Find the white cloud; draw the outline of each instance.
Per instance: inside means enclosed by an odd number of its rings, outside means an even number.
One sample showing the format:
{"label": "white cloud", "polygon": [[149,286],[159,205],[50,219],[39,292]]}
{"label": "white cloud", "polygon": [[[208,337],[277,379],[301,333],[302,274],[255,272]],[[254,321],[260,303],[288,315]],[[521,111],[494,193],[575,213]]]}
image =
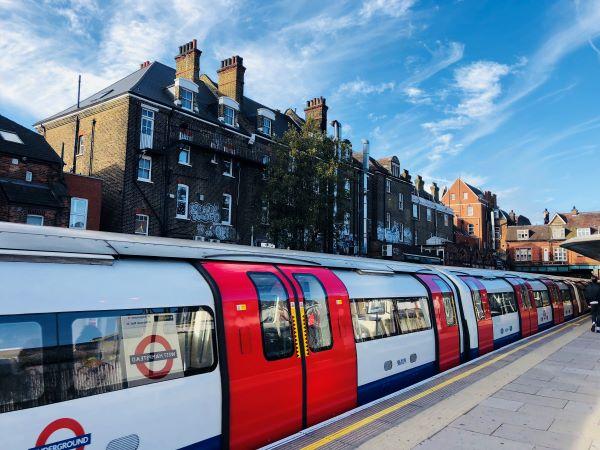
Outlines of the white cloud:
{"label": "white cloud", "polygon": [[480,189],[489,179],[489,177],[487,176],[470,173],[464,173],[460,175],[460,177],[463,181],[471,185]]}
{"label": "white cloud", "polygon": [[400,17],[406,15],[410,9],[416,2],[416,0],[365,0],[360,10],[359,14],[367,19],[378,14],[387,15],[393,17]]}
{"label": "white cloud", "polygon": [[395,82],[384,82],[377,84],[373,84],[366,81],[359,79],[355,79],[357,80],[342,84],[339,88],[338,92],[344,94],[354,95],[358,95],[381,94],[387,91],[393,91],[395,86]]}
{"label": "white cloud", "polygon": [[500,79],[510,73],[510,67],[506,65],[495,62],[487,61],[478,61],[467,66],[457,69],[455,73],[455,78],[456,86],[461,90],[463,97],[455,110],[458,115],[474,118],[478,118],[490,114],[494,109],[494,102],[500,95],[502,91]]}

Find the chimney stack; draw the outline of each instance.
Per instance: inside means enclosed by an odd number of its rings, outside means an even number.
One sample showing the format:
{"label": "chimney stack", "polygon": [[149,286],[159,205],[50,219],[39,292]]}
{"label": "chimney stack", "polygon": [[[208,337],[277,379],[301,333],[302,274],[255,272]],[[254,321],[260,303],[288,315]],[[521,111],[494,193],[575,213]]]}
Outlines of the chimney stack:
{"label": "chimney stack", "polygon": [[176,65],[176,78],[184,78],[198,84],[200,75],[200,57],[202,52],[197,47],[197,40],[195,39],[179,47],[179,54],[175,57]]}
{"label": "chimney stack", "polygon": [[246,68],[243,65],[243,58],[237,55],[231,57],[221,61],[220,67],[217,71],[218,77],[218,87],[221,94],[231,98],[241,105],[243,100],[244,92],[244,76]]}
{"label": "chimney stack", "polygon": [[418,193],[420,193],[424,191],[424,182],[421,175],[417,175],[416,179],[415,180],[415,186]]}
{"label": "chimney stack", "polygon": [[140,69],[143,69],[149,66],[150,66],[151,62],[147,60],[140,64]]}
{"label": "chimney stack", "polygon": [[543,213],[543,216],[544,224],[548,224],[549,222],[549,212],[546,207]]}
{"label": "chimney stack", "polygon": [[411,176],[408,170],[407,169],[403,169],[401,174],[401,178],[406,181],[409,182],[411,181]]}
{"label": "chimney stack", "polygon": [[516,213],[511,208],[511,211],[509,213],[509,218],[514,226],[515,223],[516,225]]}
{"label": "chimney stack", "polygon": [[571,211],[571,214],[574,215],[578,215],[578,213],[579,213],[577,208],[574,205]]}
{"label": "chimney stack", "polygon": [[434,201],[437,202],[439,202],[439,188],[435,182],[433,182],[430,187],[430,191]]}
{"label": "chimney stack", "polygon": [[305,118],[307,122],[311,120],[315,120],[318,124],[319,128],[322,132],[326,132],[327,128],[327,113],[328,107],[326,104],[326,99],[322,97],[312,99],[307,101],[307,105],[305,109]]}

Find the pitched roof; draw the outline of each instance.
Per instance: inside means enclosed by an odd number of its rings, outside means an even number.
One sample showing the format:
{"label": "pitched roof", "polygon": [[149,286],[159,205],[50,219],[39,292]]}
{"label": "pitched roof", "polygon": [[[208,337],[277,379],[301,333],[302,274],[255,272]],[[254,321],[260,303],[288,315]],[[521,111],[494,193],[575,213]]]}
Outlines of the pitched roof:
{"label": "pitched roof", "polygon": [[[565,227],[565,239],[577,236],[577,228],[591,228],[591,234],[596,234],[600,233],[600,212],[579,212],[578,214],[568,213],[557,213],[557,215],[567,223],[560,225]],[[529,241],[547,241],[552,239],[552,225],[538,225],[520,224],[513,226],[509,226],[507,230],[507,240],[512,241],[517,240],[517,230],[523,229],[527,229],[531,230]]]}
{"label": "pitched roof", "polygon": [[[197,116],[205,120],[221,125],[218,119],[218,95],[213,89],[218,89],[218,84],[213,81],[204,73],[201,77],[197,98],[199,112],[192,112],[176,106],[169,87],[173,86],[175,79],[175,69],[159,62],[154,62],[145,67],[141,68],[80,102],[81,109],[115,98],[126,93],[131,93],[171,108],[178,108],[183,112]],[[241,114],[250,120],[256,117],[258,108],[265,108],[271,110],[275,115],[276,119],[273,125],[273,132],[277,135],[282,135],[288,127],[288,117],[276,109],[270,108],[245,96],[241,106]],[[62,111],[36,123],[36,125],[53,120],[78,111],[78,106],[74,105]],[[255,132],[255,128],[245,129],[241,122],[239,131],[251,134]]]}
{"label": "pitched roof", "polygon": [[47,142],[43,136],[13,121],[0,114],[0,131],[8,131],[16,134],[23,143],[14,142],[4,139],[0,134],[0,153],[6,153],[17,156],[25,157],[56,164],[63,164],[61,159]]}
{"label": "pitched roof", "polygon": [[465,182],[465,183],[469,188],[470,189],[479,197],[483,198],[484,196],[483,192],[479,189],[470,184]]}
{"label": "pitched roof", "polygon": [[[513,225],[507,227],[507,241],[519,241],[517,237],[517,231],[520,230],[526,229],[530,231],[529,241],[546,241],[551,240],[552,237],[550,227],[546,225],[535,225],[523,226]],[[527,242],[526,240],[521,242]]]}

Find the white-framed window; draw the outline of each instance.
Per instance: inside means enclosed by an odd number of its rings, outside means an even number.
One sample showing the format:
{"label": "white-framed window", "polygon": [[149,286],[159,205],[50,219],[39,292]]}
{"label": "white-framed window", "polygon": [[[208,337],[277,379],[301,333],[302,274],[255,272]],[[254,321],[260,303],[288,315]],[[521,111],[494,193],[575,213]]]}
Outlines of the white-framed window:
{"label": "white-framed window", "polygon": [[403,210],[404,208],[404,198],[402,193],[398,193],[398,208],[399,210]]}
{"label": "white-framed window", "polygon": [[591,228],[578,228],[577,231],[577,237],[591,236]]}
{"label": "white-framed window", "polygon": [[565,229],[566,228],[562,227],[553,226],[552,228],[551,226],[552,234],[552,238],[555,239],[564,239],[565,237]]}
{"label": "white-framed window", "polygon": [[44,217],[40,215],[28,214],[26,219],[26,223],[32,225],[42,226],[44,223]]}
{"label": "white-framed window", "polygon": [[530,236],[530,233],[528,229],[519,229],[521,230],[517,230],[517,239],[520,240],[528,240]]}
{"label": "white-framed window", "polygon": [[190,148],[188,145],[184,145],[186,146],[183,146],[179,153],[178,159],[178,163],[184,165],[190,165]]}
{"label": "white-framed window", "polygon": [[186,109],[191,111],[193,108],[193,92],[187,89],[179,87],[180,97],[180,99],[182,108]]}
{"label": "white-framed window", "polygon": [[554,250],[554,261],[557,262],[566,262],[567,260],[567,250],[561,247],[555,247]]}
{"label": "white-framed window", "polygon": [[415,229],[414,234],[414,245],[417,245],[418,243],[418,230]]}
{"label": "white-framed window", "polygon": [[25,179],[27,182],[31,182],[33,178],[33,175],[31,171],[26,171],[25,178]]}
{"label": "white-framed window", "polygon": [[543,261],[545,262],[549,262],[550,258],[549,257],[549,248],[545,247],[544,249],[543,247]]}
{"label": "white-framed window", "polygon": [[412,210],[413,218],[418,220],[419,218],[419,205],[415,203],[414,202],[412,206],[413,212]]}
{"label": "white-framed window", "polygon": [[84,154],[85,144],[85,137],[84,135],[80,135],[78,139],[78,143],[77,147],[76,156],[81,156]]}
{"label": "white-framed window", "polygon": [[140,145],[140,149],[152,148],[153,144],[154,122],[155,112],[147,108],[142,108],[141,126]]}
{"label": "white-framed window", "polygon": [[451,195],[450,193],[450,198],[452,201],[456,200],[456,196],[453,192]]}
{"label": "white-framed window", "polygon": [[475,228],[474,224],[468,224],[468,234],[469,236],[473,236],[475,233]]}
{"label": "white-framed window", "polygon": [[390,230],[391,228],[391,214],[392,213],[388,212],[386,214],[386,229]]}
{"label": "white-framed window", "polygon": [[148,235],[149,225],[149,216],[144,214],[136,214],[135,216],[135,220],[134,233],[140,235]]}
{"label": "white-framed window", "polygon": [[346,193],[350,193],[351,189],[351,183],[349,179],[346,179],[344,185],[344,189]]}
{"label": "white-framed window", "polygon": [[138,162],[138,180],[140,181],[151,182],[152,161],[152,157],[145,155],[141,155]]}
{"label": "white-framed window", "polygon": [[431,222],[432,220],[432,212],[431,208],[427,208],[427,221]]}
{"label": "white-framed window", "polygon": [[449,215],[445,213],[444,214],[444,226],[449,226]]}
{"label": "white-framed window", "polygon": [[193,139],[193,131],[188,128],[181,128],[179,134],[179,139],[181,140],[192,141]]}
{"label": "white-framed window", "polygon": [[232,196],[224,192],[222,202],[222,224],[227,225],[231,225],[232,209]]}
{"label": "white-framed window", "polygon": [[385,183],[386,188],[386,192],[388,193],[391,193],[391,181],[388,179],[387,178]]}
{"label": "white-framed window", "polygon": [[18,135],[14,132],[8,131],[4,131],[0,130],[0,135],[4,140],[15,143],[23,144],[23,142]]}
{"label": "white-framed window", "polygon": [[530,248],[520,248],[515,250],[515,260],[518,261],[532,261],[532,249]]}
{"label": "white-framed window", "polygon": [[468,192],[464,192],[463,195],[463,199],[466,200],[468,199]]}
{"label": "white-framed window", "polygon": [[473,206],[468,206],[467,209],[467,216],[472,216],[474,215],[474,211]]}
{"label": "white-framed window", "polygon": [[223,159],[224,167],[223,175],[231,177],[233,177],[233,164],[231,159]]}
{"label": "white-framed window", "polygon": [[83,198],[72,197],[71,199],[69,228],[86,229],[87,225],[88,201],[87,199]]}
{"label": "white-framed window", "polygon": [[396,177],[400,177],[400,165],[394,162],[392,162],[391,165],[391,169],[392,175]]}
{"label": "white-framed window", "polygon": [[235,111],[232,107],[225,105],[223,105],[223,122],[228,125],[233,126],[235,125]]}
{"label": "white-framed window", "polygon": [[272,123],[271,119],[266,117],[262,117],[262,132],[265,134],[270,136],[272,133]]}
{"label": "white-framed window", "polygon": [[177,184],[176,205],[176,218],[183,219],[188,219],[189,190],[189,186],[182,184]]}

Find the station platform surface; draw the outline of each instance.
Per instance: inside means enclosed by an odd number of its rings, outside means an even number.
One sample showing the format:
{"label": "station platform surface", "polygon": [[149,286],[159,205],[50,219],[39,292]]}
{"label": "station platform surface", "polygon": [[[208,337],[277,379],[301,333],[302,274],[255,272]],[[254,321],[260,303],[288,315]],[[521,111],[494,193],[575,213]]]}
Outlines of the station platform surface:
{"label": "station platform surface", "polygon": [[444,449],[542,449],[546,448],[573,449],[600,449],[600,334],[590,332],[591,321],[588,315],[511,345],[414,386],[310,428],[267,447],[282,449],[402,449],[415,448],[419,450]]}

